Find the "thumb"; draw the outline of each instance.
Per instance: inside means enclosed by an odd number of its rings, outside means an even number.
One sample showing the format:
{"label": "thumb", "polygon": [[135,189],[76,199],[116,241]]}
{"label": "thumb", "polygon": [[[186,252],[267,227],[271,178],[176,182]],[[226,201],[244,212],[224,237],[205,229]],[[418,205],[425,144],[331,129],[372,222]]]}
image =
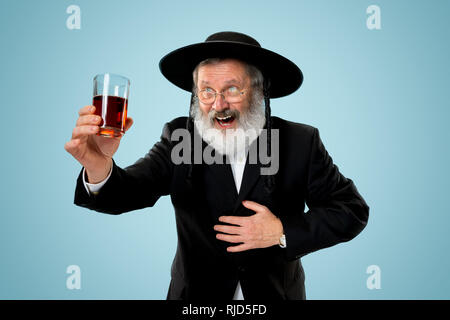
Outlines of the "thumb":
{"label": "thumb", "polygon": [[80,148],[81,140],[79,139],[72,139],[66,143],[64,147],[66,151],[72,155],[72,156],[78,160],[80,155]]}
{"label": "thumb", "polygon": [[124,132],[128,131],[133,124],[134,122],[132,118],[131,117],[127,117],[125,124],[124,130],[126,131]]}
{"label": "thumb", "polygon": [[248,200],[246,200],[242,202],[243,206],[244,206],[249,209],[255,211],[256,213],[260,212],[264,212],[266,207],[256,202]]}

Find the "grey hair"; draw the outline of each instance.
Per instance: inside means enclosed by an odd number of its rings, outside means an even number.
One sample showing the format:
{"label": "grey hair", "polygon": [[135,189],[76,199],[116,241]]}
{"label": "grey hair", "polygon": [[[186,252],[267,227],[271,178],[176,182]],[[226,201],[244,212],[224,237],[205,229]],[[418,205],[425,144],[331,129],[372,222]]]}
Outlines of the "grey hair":
{"label": "grey hair", "polygon": [[[258,68],[251,64],[241,61],[244,64],[246,73],[250,77],[251,81],[251,86],[259,90],[263,90],[263,85],[264,79],[262,73]],[[208,58],[208,59],[201,61],[196,67],[193,72],[193,92],[195,92],[197,86],[198,74],[198,69],[203,66],[211,64],[216,64],[231,58]]]}

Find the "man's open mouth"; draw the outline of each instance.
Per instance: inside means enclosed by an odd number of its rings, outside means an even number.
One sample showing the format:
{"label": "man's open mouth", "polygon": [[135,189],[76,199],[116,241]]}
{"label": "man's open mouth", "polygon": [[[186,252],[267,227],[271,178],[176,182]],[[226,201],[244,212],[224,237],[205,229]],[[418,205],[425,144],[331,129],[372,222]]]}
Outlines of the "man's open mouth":
{"label": "man's open mouth", "polygon": [[219,126],[223,128],[227,128],[231,126],[234,122],[235,118],[232,116],[227,116],[225,117],[215,117],[215,119],[219,125]]}

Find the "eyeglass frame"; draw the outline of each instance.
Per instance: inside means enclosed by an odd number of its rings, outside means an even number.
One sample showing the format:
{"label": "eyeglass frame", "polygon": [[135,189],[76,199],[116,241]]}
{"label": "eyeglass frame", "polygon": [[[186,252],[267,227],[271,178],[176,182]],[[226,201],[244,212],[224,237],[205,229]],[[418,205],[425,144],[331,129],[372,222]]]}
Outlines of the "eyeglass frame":
{"label": "eyeglass frame", "polygon": [[[228,103],[230,103],[226,98],[224,92],[233,86],[231,86],[227,88],[220,92],[218,92],[214,90],[214,99],[213,101],[209,103],[203,102],[201,98],[199,97],[199,93],[202,92],[206,91],[208,89],[199,90],[194,96],[198,98],[201,102],[208,105],[212,105],[216,101],[217,97],[218,94],[222,95],[223,99]],[[241,90],[237,89],[239,90],[239,97],[243,96],[249,88],[245,88]],[[233,103],[237,103],[243,101],[241,100],[236,102],[230,102]],[[235,86],[234,86],[234,87],[238,88]]]}

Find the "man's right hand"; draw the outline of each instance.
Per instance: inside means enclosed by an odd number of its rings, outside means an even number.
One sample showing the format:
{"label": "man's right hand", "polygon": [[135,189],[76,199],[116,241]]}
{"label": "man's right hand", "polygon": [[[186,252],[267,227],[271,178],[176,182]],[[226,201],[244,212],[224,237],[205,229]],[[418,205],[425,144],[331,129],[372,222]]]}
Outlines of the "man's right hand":
{"label": "man's right hand", "polygon": [[[80,109],[75,128],[73,130],[71,140],[65,144],[65,150],[71,154],[85,169],[89,183],[97,183],[103,181],[108,175],[112,165],[112,158],[119,146],[121,137],[110,138],[97,135],[102,120],[100,116],[95,115],[95,106],[89,105]],[[127,118],[124,130],[126,131],[132,126],[133,122],[132,118]]]}

